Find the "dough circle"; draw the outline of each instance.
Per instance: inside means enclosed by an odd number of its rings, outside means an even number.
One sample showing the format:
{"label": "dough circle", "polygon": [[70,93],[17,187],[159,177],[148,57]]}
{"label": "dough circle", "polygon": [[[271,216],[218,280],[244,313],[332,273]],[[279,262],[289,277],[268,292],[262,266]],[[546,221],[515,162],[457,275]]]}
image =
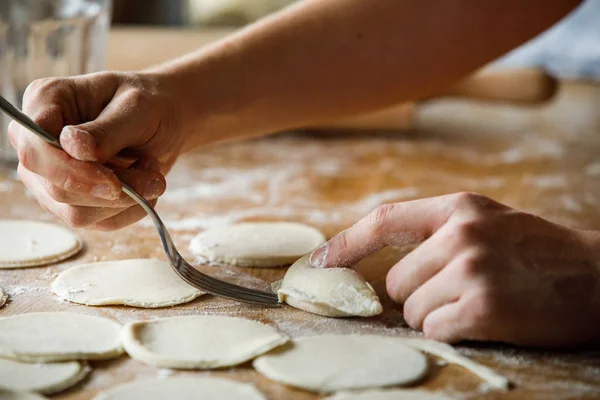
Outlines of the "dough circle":
{"label": "dough circle", "polygon": [[280,222],[263,222],[261,223],[242,223],[224,227],[212,229],[202,232],[192,239],[190,246],[191,252],[206,258],[211,262],[222,263],[246,267],[274,267],[288,265],[325,243],[325,236],[315,228],[300,223]]}
{"label": "dough circle", "polygon": [[166,399],[189,400],[219,400],[223,399],[234,400],[266,400],[264,396],[251,384],[216,378],[205,377],[197,378],[172,378],[160,380],[140,381],[120,385],[108,391],[99,394],[92,400],[162,400]]}
{"label": "dough circle", "polygon": [[260,373],[273,380],[306,390],[325,393],[343,390],[351,390],[396,385],[405,385],[413,383],[424,377],[428,370],[427,358],[417,350],[403,344],[399,338],[369,335],[323,335],[296,339],[292,343],[257,358],[253,363],[254,368]]}
{"label": "dough circle", "polygon": [[392,389],[390,390],[376,390],[357,393],[339,393],[323,400],[451,400],[453,399],[441,393],[429,392],[419,390],[403,389]]}
{"label": "dough circle", "polygon": [[35,364],[23,363],[16,361],[0,359],[0,387],[19,392],[37,392],[43,394],[53,394],[68,389],[84,379],[91,369],[77,361],[61,363]]}
{"label": "dough circle", "polygon": [[1,388],[0,389],[0,400],[49,400],[45,397],[34,393],[21,392],[17,392]]}
{"label": "dough circle", "polygon": [[6,293],[5,293],[1,287],[0,288],[0,307],[2,307],[6,302],[8,297]]}
{"label": "dough circle", "polygon": [[314,268],[308,265],[309,255],[306,255],[296,262],[289,268],[280,284],[274,287],[281,301],[299,309],[323,316],[334,317],[342,317],[355,316],[368,317],[377,315],[382,312],[382,307],[378,297],[371,285],[361,276],[352,269],[342,268],[334,268],[326,269]]}
{"label": "dough circle", "polygon": [[203,315],[201,316],[186,316],[128,323],[122,331],[122,340],[126,351],[131,357],[144,363],[163,368],[196,369],[208,369],[239,365],[287,342],[289,338],[269,326],[250,320],[225,316]]}
{"label": "dough circle", "polygon": [[498,374],[489,368],[474,361],[462,355],[458,351],[448,344],[432,340],[420,339],[414,339],[403,339],[404,343],[420,351],[434,355],[443,359],[450,363],[456,364],[465,368],[486,381],[488,385],[494,388],[502,390],[508,390],[512,383],[505,377]]}
{"label": "dough circle", "polygon": [[68,269],[61,273],[52,284],[51,288],[54,293],[67,301],[87,305],[125,305],[146,308],[153,308],[171,306],[188,302],[200,296],[205,293],[186,283],[175,273],[167,262],[149,259],[124,260],[85,264]]}
{"label": "dough circle", "polygon": [[58,262],[72,256],[80,251],[82,247],[82,242],[73,232],[61,226],[45,222],[21,220],[0,220],[0,262],[0,268],[17,268],[37,266]]}
{"label": "dough circle", "polygon": [[120,341],[121,325],[109,319],[83,314],[67,312],[39,312],[12,316],[0,318],[0,357],[27,362],[48,362],[93,359],[108,359],[118,357],[123,351]]}

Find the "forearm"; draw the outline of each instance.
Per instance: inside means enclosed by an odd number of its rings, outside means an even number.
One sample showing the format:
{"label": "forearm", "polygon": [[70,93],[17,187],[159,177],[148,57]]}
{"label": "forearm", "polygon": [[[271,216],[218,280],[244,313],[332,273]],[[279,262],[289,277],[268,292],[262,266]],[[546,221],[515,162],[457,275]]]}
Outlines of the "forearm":
{"label": "forearm", "polygon": [[263,134],[295,127],[306,126],[424,96],[450,83],[510,50],[555,23],[577,4],[577,0],[544,1],[536,0],[501,2],[474,0],[435,1],[409,0],[307,0],[294,7],[264,20],[216,44],[161,67],[157,70],[170,76],[181,92],[183,115],[200,129],[211,131],[225,139]]}

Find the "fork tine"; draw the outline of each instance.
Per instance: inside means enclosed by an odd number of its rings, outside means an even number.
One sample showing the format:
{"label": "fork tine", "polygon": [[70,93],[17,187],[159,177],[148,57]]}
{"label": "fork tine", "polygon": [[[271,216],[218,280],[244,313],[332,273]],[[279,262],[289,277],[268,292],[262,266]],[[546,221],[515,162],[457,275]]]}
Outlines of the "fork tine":
{"label": "fork tine", "polygon": [[243,300],[249,302],[266,305],[279,305],[279,300],[276,294],[261,291],[240,286],[216,279],[200,272],[181,258],[178,260],[182,261],[175,269],[182,278],[194,286],[199,287],[212,294],[237,300]]}

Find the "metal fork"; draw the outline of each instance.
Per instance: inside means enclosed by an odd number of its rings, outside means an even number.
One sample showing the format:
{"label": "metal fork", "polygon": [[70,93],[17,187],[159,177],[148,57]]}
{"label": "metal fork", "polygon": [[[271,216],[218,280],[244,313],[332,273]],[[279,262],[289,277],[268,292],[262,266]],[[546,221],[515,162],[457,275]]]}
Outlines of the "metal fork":
{"label": "metal fork", "polygon": [[[280,304],[276,294],[247,288],[219,280],[202,273],[186,262],[177,250],[163,222],[149,203],[128,185],[121,181],[122,191],[138,203],[147,213],[151,218],[158,232],[165,253],[174,271],[185,281],[192,286],[214,295],[244,302],[262,305],[276,306]],[[0,95],[0,109],[20,124],[54,147],[62,149],[58,140],[38,125],[4,98]]]}

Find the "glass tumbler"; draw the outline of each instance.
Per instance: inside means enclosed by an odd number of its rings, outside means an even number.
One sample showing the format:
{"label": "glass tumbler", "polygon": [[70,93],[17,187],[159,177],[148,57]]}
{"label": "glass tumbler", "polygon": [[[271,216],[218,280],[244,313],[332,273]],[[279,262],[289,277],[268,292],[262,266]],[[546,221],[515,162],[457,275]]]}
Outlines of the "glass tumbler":
{"label": "glass tumbler", "polygon": [[[0,0],[0,94],[17,107],[22,108],[23,95],[27,86],[36,79],[44,77],[71,76],[102,70],[104,66],[107,36],[110,24],[112,0]],[[15,168],[17,163],[17,157],[8,139],[7,128],[10,119],[0,111],[0,163]]]}

